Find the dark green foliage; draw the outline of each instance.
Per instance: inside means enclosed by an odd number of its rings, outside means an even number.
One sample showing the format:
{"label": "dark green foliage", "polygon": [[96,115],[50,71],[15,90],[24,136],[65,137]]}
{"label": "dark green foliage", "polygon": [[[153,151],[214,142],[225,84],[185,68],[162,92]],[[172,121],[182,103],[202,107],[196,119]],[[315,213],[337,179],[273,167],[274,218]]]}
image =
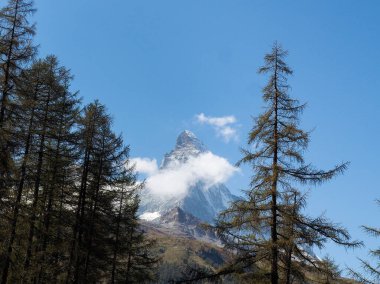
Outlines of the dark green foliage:
{"label": "dark green foliage", "polygon": [[0,10],[0,105],[0,198],[0,202],[6,202],[9,188],[13,185],[12,181],[13,167],[12,153],[15,149],[17,141],[14,138],[13,125],[16,113],[14,111],[15,90],[18,83],[18,77],[23,67],[30,62],[35,52],[35,48],[32,44],[31,40],[34,34],[34,26],[29,23],[28,16],[34,12],[31,1],[25,0],[9,0],[7,5]]}
{"label": "dark green foliage", "polygon": [[[134,169],[129,164],[129,151],[121,137],[113,132],[111,118],[103,105],[96,101],[82,108],[77,93],[70,91],[72,77],[68,69],[60,65],[55,55],[33,61],[36,51],[33,39],[35,29],[28,17],[35,12],[31,0],[10,0],[0,11],[0,273],[1,283],[135,283],[154,282],[157,263],[155,240],[147,239],[138,222],[137,213],[139,203],[138,190],[143,186],[137,183]],[[216,227],[225,245],[237,257],[209,278],[210,271],[189,270],[185,277],[195,277],[205,282],[236,279],[241,283],[267,283],[299,283],[314,281],[310,275],[315,271],[321,272],[326,284],[339,277],[339,269],[328,259],[321,262],[308,253],[306,249],[315,246],[322,248],[328,239],[350,248],[360,244],[351,240],[347,231],[323,217],[311,218],[303,213],[307,196],[296,187],[301,184],[319,184],[346,170],[347,164],[341,164],[329,171],[316,170],[302,159],[308,144],[308,134],[298,128],[300,114],[305,106],[288,96],[287,76],[293,73],[284,60],[286,53],[276,44],[271,53],[265,56],[265,64],[259,72],[270,75],[269,82],[263,90],[263,98],[266,104],[265,112],[257,118],[247,141],[251,148],[243,151],[244,156],[241,162],[250,164],[253,171],[251,186],[245,199],[234,202],[231,207],[220,215]],[[223,261],[215,256],[215,251],[201,251],[200,256],[216,265]],[[374,275],[375,283],[379,278],[378,269],[363,261],[364,267]],[[179,276],[168,263],[163,273]],[[366,228],[368,232],[378,236],[378,229]],[[380,254],[376,250],[371,253],[377,258]],[[228,278],[233,272],[237,278]]]}
{"label": "dark green foliage", "polygon": [[139,203],[138,196],[136,190],[126,189],[122,188],[118,195],[119,199],[118,210],[116,218],[113,223],[114,238],[112,239],[114,256],[112,262],[112,283],[141,283],[145,281],[153,281],[155,278],[154,272],[159,260],[155,254],[156,241],[149,239],[145,239],[144,232],[139,229],[137,214]]}
{"label": "dark green foliage", "polygon": [[0,122],[0,269],[1,283],[94,283],[99,281],[117,283],[126,281],[139,283],[153,279],[153,270],[157,261],[153,252],[154,242],[146,239],[137,222],[138,188],[134,171],[129,165],[129,147],[124,146],[123,139],[112,132],[112,122],[103,105],[98,102],[90,104],[82,109],[77,94],[70,91],[72,77],[68,69],[60,65],[56,57],[52,56],[31,62],[35,49],[32,43],[34,27],[28,23],[28,16],[34,12],[32,1],[12,0],[0,12],[0,77],[1,81]]}
{"label": "dark green foliage", "polygon": [[136,179],[132,169],[127,165],[129,148],[124,147],[122,139],[111,131],[111,119],[106,113],[103,105],[96,102],[86,107],[79,121],[80,166],[79,171],[80,180],[76,199],[73,232],[71,239],[69,263],[69,272],[66,276],[69,282],[95,281],[99,279],[110,279],[111,283],[125,281],[138,283],[151,278],[150,270],[157,261],[150,251],[154,244],[146,239],[137,222],[137,213],[138,203]]}
{"label": "dark green foliage", "polygon": [[5,271],[8,270],[9,252],[3,254],[2,252],[9,249],[8,244],[4,235],[15,234],[10,232],[14,226],[8,227],[9,220],[13,214],[12,210],[14,193],[12,189],[17,186],[17,182],[15,178],[17,171],[15,164],[19,143],[17,137],[15,125],[18,120],[18,112],[15,111],[15,93],[19,82],[18,77],[23,67],[30,62],[35,52],[35,48],[32,44],[31,40],[34,34],[34,26],[28,22],[28,16],[34,12],[31,1],[23,0],[10,0],[5,7],[0,10],[0,109],[0,225],[1,255],[0,262]]}

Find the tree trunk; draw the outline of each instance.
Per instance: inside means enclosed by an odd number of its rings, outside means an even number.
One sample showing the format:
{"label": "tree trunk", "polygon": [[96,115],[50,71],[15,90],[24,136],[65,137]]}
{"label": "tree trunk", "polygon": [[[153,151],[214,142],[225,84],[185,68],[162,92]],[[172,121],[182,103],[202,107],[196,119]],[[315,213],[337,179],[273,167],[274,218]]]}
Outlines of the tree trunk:
{"label": "tree trunk", "polygon": [[78,255],[79,246],[78,241],[79,243],[78,237],[79,229],[82,225],[82,220],[80,220],[81,216],[82,205],[86,196],[85,192],[87,187],[87,182],[89,163],[90,154],[89,147],[86,147],[81,181],[80,191],[77,205],[75,221],[72,244],[70,252],[69,264],[68,271],[66,279],[66,283],[69,283],[71,275],[71,267],[75,262],[75,277],[77,280],[79,271],[77,260],[79,256]]}
{"label": "tree trunk", "polygon": [[29,234],[28,238],[26,255],[24,265],[24,272],[26,276],[30,265],[30,259],[32,254],[33,240],[35,231],[35,227],[37,211],[38,199],[39,193],[39,189],[41,182],[42,167],[44,154],[44,146],[45,142],[48,119],[49,108],[51,92],[49,91],[46,103],[43,123],[43,127],[39,149],[36,177],[34,188],[32,208],[32,214],[30,222]]}
{"label": "tree trunk", "polygon": [[3,125],[5,118],[5,112],[7,103],[7,99],[9,94],[10,88],[9,83],[11,59],[13,51],[13,46],[15,35],[16,22],[18,13],[19,4],[19,0],[17,0],[16,3],[12,26],[11,36],[10,43],[8,49],[4,75],[3,84],[3,89],[1,102],[0,113],[0,130],[3,126]]}
{"label": "tree trunk", "polygon": [[[290,284],[291,282],[291,274],[293,249],[293,243],[290,243],[289,246],[286,258],[286,284]],[[294,218],[297,213],[297,208],[296,210],[297,202],[297,196],[295,192],[294,199],[294,205],[292,215]],[[294,225],[293,218],[290,223],[290,225],[291,229],[289,238],[292,238],[294,233]]]}
{"label": "tree trunk", "polygon": [[75,217],[75,223],[73,233],[73,237],[69,260],[69,265],[65,283],[68,284],[70,281],[72,266],[75,262],[74,279],[74,283],[77,283],[79,275],[79,265],[78,260],[79,256],[80,240],[83,214],[85,203],[87,184],[89,165],[91,152],[89,147],[92,147],[92,143],[94,132],[94,125],[91,125],[91,129],[89,141],[87,141],[84,155],[83,168],[79,195]]}
{"label": "tree trunk", "polygon": [[133,228],[130,228],[129,244],[128,249],[127,269],[126,272],[126,282],[124,283],[129,283],[130,275],[132,256],[132,246],[133,230],[134,232]]}
{"label": "tree trunk", "polygon": [[40,283],[43,272],[44,264],[45,260],[45,256],[49,235],[50,226],[52,210],[53,195],[53,191],[55,190],[57,182],[58,165],[57,165],[60,154],[61,141],[61,137],[62,119],[60,125],[60,130],[58,136],[57,146],[55,150],[54,165],[51,181],[51,185],[49,185],[48,190],[48,198],[46,212],[44,218],[42,242],[41,249],[40,253],[41,253],[40,267],[39,272],[38,279],[37,283]]}
{"label": "tree trunk", "polygon": [[93,238],[94,230],[94,220],[98,205],[98,199],[99,193],[102,174],[103,160],[102,156],[100,159],[99,170],[97,178],[97,182],[95,191],[94,204],[89,221],[90,226],[88,243],[87,245],[87,249],[85,261],[85,270],[84,274],[85,278],[86,278],[88,270],[90,258],[92,247]]}
{"label": "tree trunk", "polygon": [[124,189],[122,188],[121,196],[120,201],[119,210],[117,220],[115,238],[115,244],[113,254],[112,269],[111,280],[111,284],[114,284],[115,282],[116,263],[117,259],[118,244],[119,242],[120,224],[122,211],[122,207],[124,196]]}
{"label": "tree trunk", "polygon": [[272,219],[271,233],[272,245],[272,253],[271,276],[271,284],[278,284],[279,277],[278,270],[278,249],[277,218],[277,193],[278,171],[278,99],[277,76],[277,50],[276,52],[276,57],[274,79],[275,88],[274,109],[275,116],[274,119],[274,153],[272,167],[273,174],[272,185],[272,195],[271,193],[272,201],[271,209]]}
{"label": "tree trunk", "polygon": [[[18,218],[20,205],[23,191],[26,175],[26,166],[29,156],[30,145],[32,142],[32,129],[33,125],[35,108],[33,107],[29,121],[28,132],[24,150],[24,154],[23,161],[21,167],[21,171],[19,184],[17,189],[17,193],[16,200],[14,205],[13,216],[11,226],[11,231],[8,245],[4,263],[4,267],[2,275],[2,279],[1,283],[4,284],[7,282],[8,274],[9,270],[12,251],[14,242],[16,235],[17,220]],[[36,88],[33,100],[34,103],[37,98],[37,94],[38,90]]]}

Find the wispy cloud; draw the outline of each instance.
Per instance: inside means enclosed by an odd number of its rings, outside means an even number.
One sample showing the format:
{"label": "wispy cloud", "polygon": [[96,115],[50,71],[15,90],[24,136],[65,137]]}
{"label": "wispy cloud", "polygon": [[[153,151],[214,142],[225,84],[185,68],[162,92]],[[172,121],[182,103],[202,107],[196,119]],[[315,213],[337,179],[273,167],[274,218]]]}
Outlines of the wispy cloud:
{"label": "wispy cloud", "polygon": [[203,183],[207,189],[208,188],[214,185],[225,182],[235,174],[238,170],[225,159],[209,152],[207,152],[198,156],[189,158],[186,163],[180,164],[174,163],[163,169],[158,169],[157,162],[158,161],[145,158],[135,158],[131,161],[136,164],[136,170],[139,172],[147,175],[145,186],[153,194],[161,196],[176,196],[185,195],[190,188],[198,183]]}
{"label": "wispy cloud", "polygon": [[217,117],[207,116],[203,113],[201,113],[196,115],[196,120],[200,123],[209,125],[213,127],[219,137],[222,137],[225,142],[230,142],[231,140],[235,140],[235,142],[238,138],[236,127],[236,124],[237,120],[234,115],[233,117],[232,115],[228,116]]}
{"label": "wispy cloud", "polygon": [[136,157],[138,158],[133,158],[130,160],[131,164],[134,164],[135,166],[135,170],[140,173],[145,173],[143,174],[151,175],[155,174],[158,170],[157,160],[156,159],[142,158]]}

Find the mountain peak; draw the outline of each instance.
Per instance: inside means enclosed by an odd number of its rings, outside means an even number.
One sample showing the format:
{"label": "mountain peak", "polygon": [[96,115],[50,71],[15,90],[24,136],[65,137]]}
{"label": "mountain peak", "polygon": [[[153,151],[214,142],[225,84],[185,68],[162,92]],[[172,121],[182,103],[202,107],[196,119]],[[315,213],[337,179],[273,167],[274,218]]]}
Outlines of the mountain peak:
{"label": "mountain peak", "polygon": [[[196,223],[196,218],[206,222],[212,223],[219,212],[228,208],[230,202],[239,199],[232,194],[225,185],[219,183],[209,187],[205,183],[198,180],[195,184],[186,184],[187,190],[185,194],[171,195],[166,196],[154,194],[147,189],[142,191],[139,211],[141,219],[150,220],[154,220],[157,222],[172,221],[176,221],[180,223]],[[180,168],[184,165],[199,158],[204,154],[211,153],[206,147],[191,131],[185,130],[178,136],[175,149],[166,154],[161,164],[160,169],[166,173],[172,174],[178,172],[176,170]],[[180,174],[190,169],[185,167],[179,173]],[[166,182],[175,181],[174,176]],[[194,218],[187,216],[189,212]],[[165,183],[161,185],[165,188]],[[192,174],[191,169],[188,173]]]}
{"label": "mountain peak", "polygon": [[196,137],[194,133],[188,130],[184,130],[186,131],[181,132],[177,139],[177,140],[175,148],[177,149],[188,148],[193,148],[203,152],[204,151],[206,151],[206,148],[204,144]]}
{"label": "mountain peak", "polygon": [[184,163],[191,157],[195,157],[200,154],[208,151],[206,147],[195,135],[195,134],[188,130],[184,130],[186,131],[181,132],[177,139],[175,147],[172,151],[165,155],[165,157],[161,165],[161,168],[164,168],[172,166],[176,166],[180,163]]}

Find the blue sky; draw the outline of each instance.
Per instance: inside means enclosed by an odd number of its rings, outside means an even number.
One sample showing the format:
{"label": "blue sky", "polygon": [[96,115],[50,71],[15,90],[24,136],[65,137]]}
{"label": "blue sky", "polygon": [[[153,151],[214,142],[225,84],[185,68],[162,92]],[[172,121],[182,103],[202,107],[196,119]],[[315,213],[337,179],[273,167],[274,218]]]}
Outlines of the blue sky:
{"label": "blue sky", "polygon": [[[234,163],[240,159],[239,147],[244,146],[247,134],[252,125],[252,118],[262,111],[261,91],[266,79],[256,72],[275,39],[289,50],[288,64],[296,71],[290,80],[293,96],[309,104],[303,116],[302,127],[313,130],[310,147],[305,156],[317,166],[326,169],[342,161],[352,161],[346,174],[311,191],[308,212],[314,216],[325,211],[327,216],[347,227],[355,238],[361,239],[373,249],[377,242],[362,233],[359,226],[363,224],[379,226],[379,209],[373,200],[380,197],[379,166],[379,122],[378,109],[380,105],[380,38],[379,1],[325,1],[283,0],[279,1],[229,0],[160,0],[109,1],[79,0],[37,0],[35,20],[38,28],[36,40],[40,45],[40,55],[56,54],[63,65],[70,67],[75,77],[72,89],[79,90],[85,103],[97,99],[106,104],[113,116],[116,130],[123,133],[133,156],[161,159],[174,145],[176,136],[184,129],[192,130],[215,153]],[[201,113],[211,117],[234,116],[238,121],[234,124],[239,138],[226,143],[211,126],[196,122],[195,116]],[[367,250],[346,251],[329,244],[326,250],[341,265],[357,266],[356,256],[366,257]],[[234,192],[247,188],[250,175],[248,168],[244,168],[241,174],[230,180],[229,185]]]}

